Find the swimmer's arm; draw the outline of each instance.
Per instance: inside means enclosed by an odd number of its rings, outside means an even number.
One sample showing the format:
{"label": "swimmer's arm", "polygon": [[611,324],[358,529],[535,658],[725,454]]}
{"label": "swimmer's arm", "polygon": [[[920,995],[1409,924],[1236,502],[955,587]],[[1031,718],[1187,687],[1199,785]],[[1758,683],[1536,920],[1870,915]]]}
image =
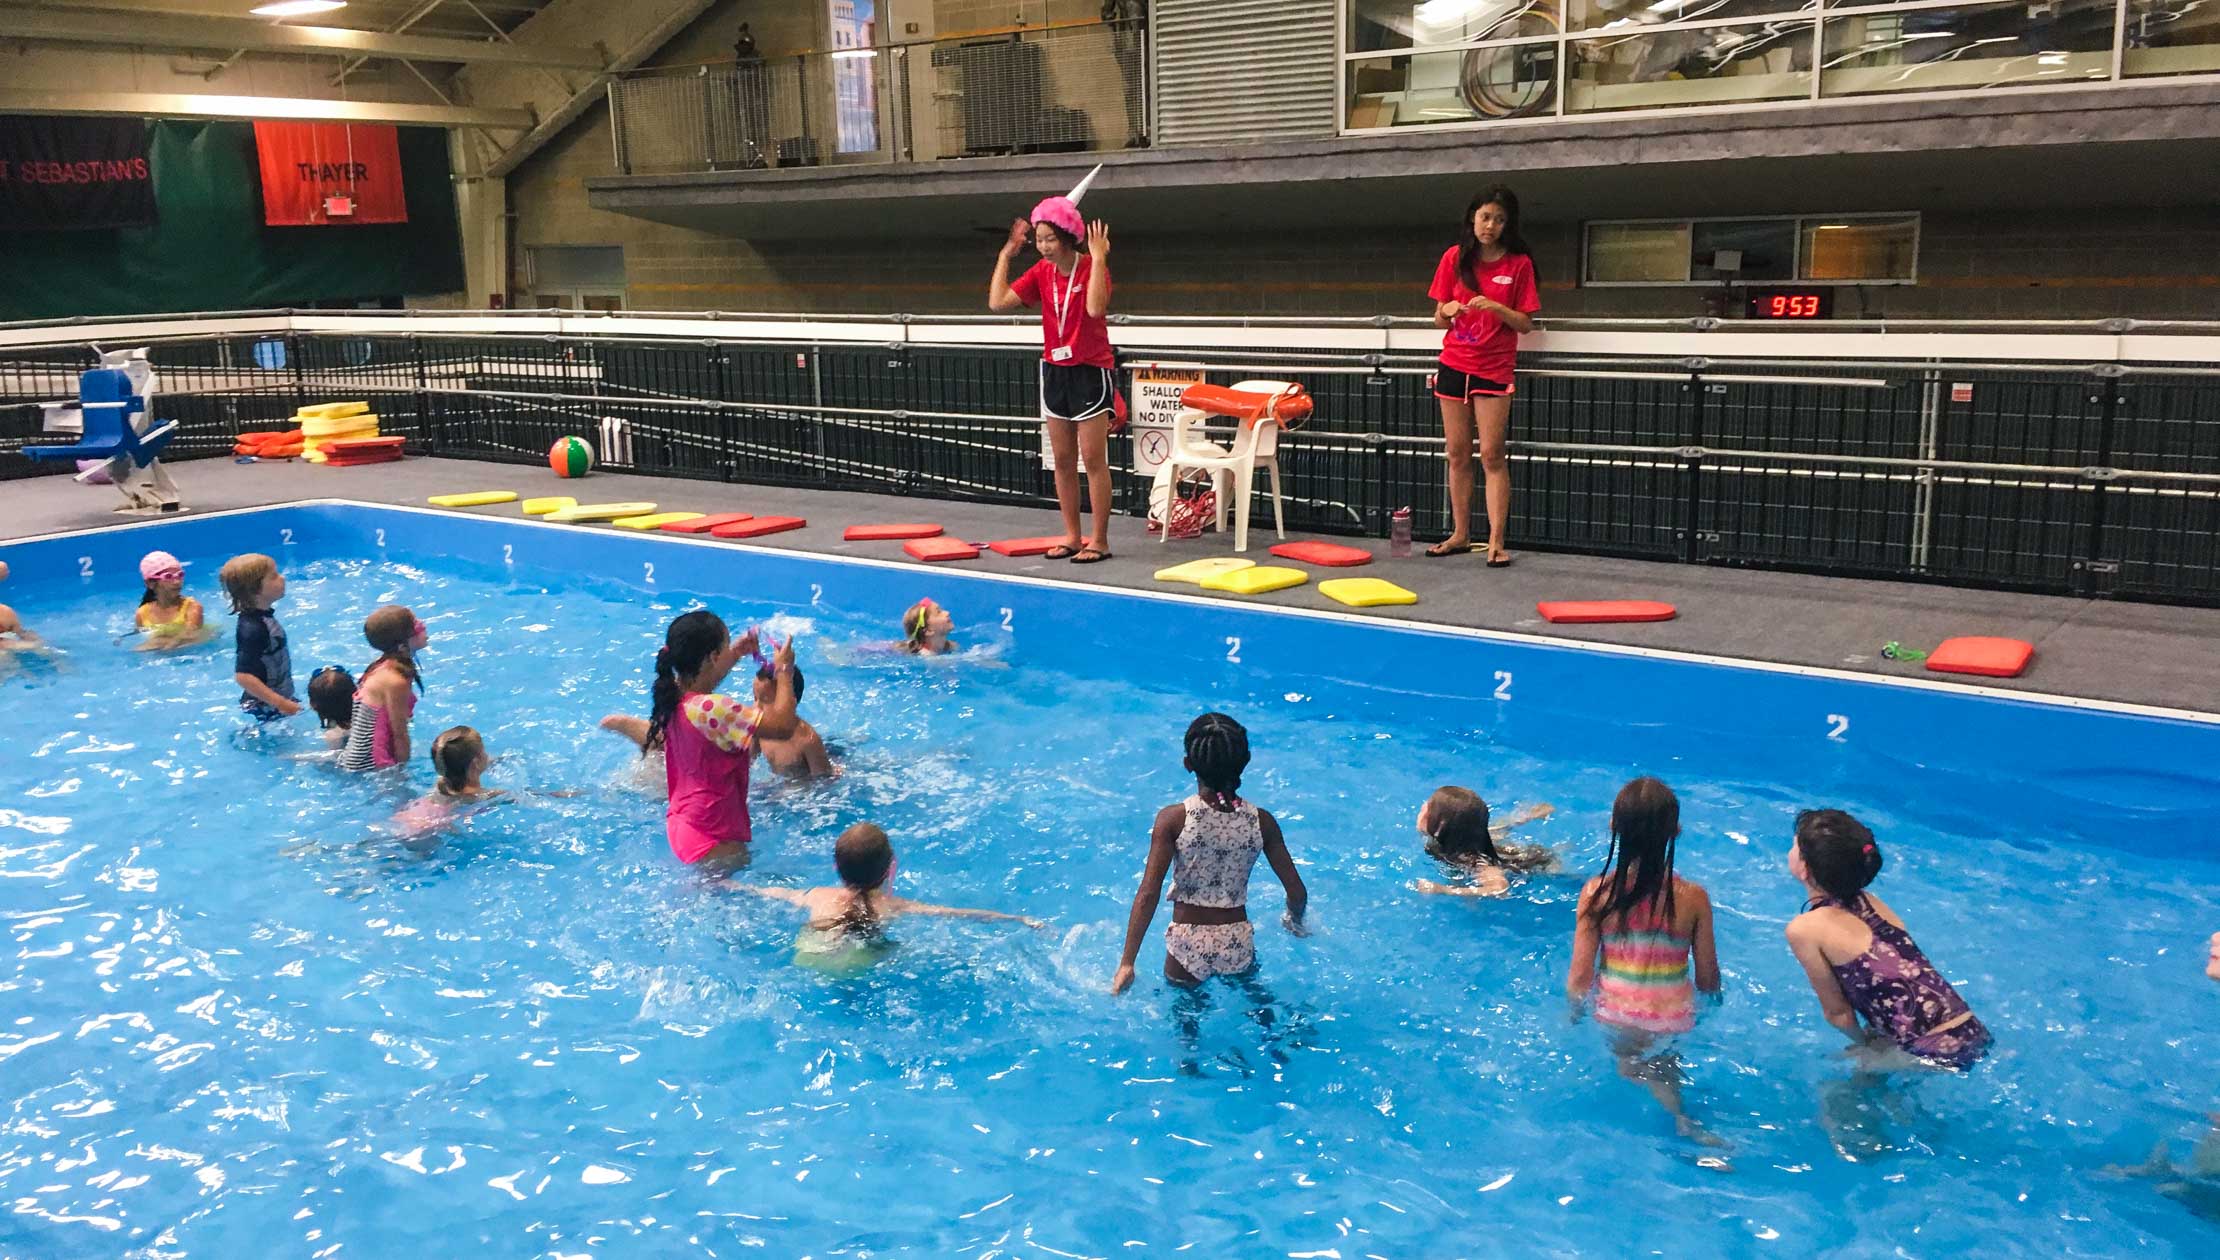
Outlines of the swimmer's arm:
{"label": "swimmer's arm", "polygon": [[893,909],[900,913],[990,921],[1019,922],[1036,929],[1047,927],[1044,921],[1017,914],[980,909],[961,908],[894,898]]}
{"label": "swimmer's arm", "polygon": [[1528,823],[1546,819],[1554,813],[1554,805],[1546,802],[1528,804],[1506,819],[1490,827],[1491,836],[1499,841],[1508,836],[1513,829]]}
{"label": "swimmer's arm", "polygon": [[257,675],[238,671],[234,677],[237,684],[251,696],[287,716],[298,714],[301,710],[301,705],[277,692]]}
{"label": "swimmer's arm", "polygon": [[1452,885],[1422,878],[1414,881],[1411,887],[1419,893],[1468,897],[1501,897],[1507,895],[1510,887],[1507,877],[1497,868],[1489,866],[1474,871],[1475,883],[1468,885]]}
{"label": "swimmer's arm", "polygon": [[836,777],[839,771],[829,756],[821,737],[813,734],[805,741],[803,751],[809,775],[814,778],[827,778]]}
{"label": "swimmer's arm", "polygon": [[807,908],[808,904],[808,895],[806,891],[775,887],[738,884],[731,884],[727,887],[737,890]]}
{"label": "swimmer's arm", "polygon": [[1269,811],[1258,810],[1263,837],[1263,851],[1272,869],[1282,884],[1286,895],[1286,910],[1290,931],[1298,931],[1307,910],[1307,889],[1285,845],[1279,825]]}
{"label": "swimmer's arm", "polygon": [[1788,923],[1786,934],[1790,946],[1822,1008],[1826,1020],[1854,1041],[1864,1041],[1866,1036],[1855,1012],[1848,1001],[1819,943],[1817,928],[1802,915]]}
{"label": "swimmer's arm", "polygon": [[610,714],[600,719],[599,728],[619,734],[644,749],[649,731],[648,719],[622,714]]}
{"label": "swimmer's arm", "polygon": [[793,735],[799,726],[791,667],[793,643],[791,637],[779,650],[774,659],[776,667],[773,677],[773,694],[768,703],[756,711],[753,733],[759,738],[786,739]]}
{"label": "swimmer's arm", "polygon": [[1594,986],[1596,962],[1600,944],[1600,925],[1586,910],[1591,900],[1598,892],[1598,882],[1592,879],[1583,892],[1576,906],[1576,928],[1572,958],[1567,972],[1566,993],[1568,1000],[1577,1011],[1586,1001]]}
{"label": "swimmer's arm", "polygon": [[1135,965],[1141,945],[1150,927],[1155,909],[1163,894],[1163,881],[1172,863],[1178,834],[1184,818],[1183,808],[1175,805],[1160,810],[1152,829],[1150,851],[1131,907],[1121,959],[1110,988],[1112,994],[1121,993],[1133,982]]}
{"label": "swimmer's arm", "polygon": [[1714,996],[1721,992],[1721,978],[1714,939],[1713,910],[1707,893],[1698,888],[1692,890],[1695,902],[1695,921],[1691,935],[1695,989]]}
{"label": "swimmer's arm", "polygon": [[199,630],[204,626],[204,615],[202,607],[197,600],[187,600],[185,606],[184,627],[191,632]]}

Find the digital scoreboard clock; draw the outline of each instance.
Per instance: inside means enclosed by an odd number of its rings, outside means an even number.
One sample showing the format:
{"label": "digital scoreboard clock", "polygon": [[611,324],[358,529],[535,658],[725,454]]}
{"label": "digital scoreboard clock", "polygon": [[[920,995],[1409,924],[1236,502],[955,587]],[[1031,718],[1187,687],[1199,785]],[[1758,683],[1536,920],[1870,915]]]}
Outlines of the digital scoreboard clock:
{"label": "digital scoreboard clock", "polygon": [[1811,289],[1753,289],[1747,293],[1745,317],[1752,320],[1801,320],[1824,319],[1831,317],[1833,290],[1825,288]]}

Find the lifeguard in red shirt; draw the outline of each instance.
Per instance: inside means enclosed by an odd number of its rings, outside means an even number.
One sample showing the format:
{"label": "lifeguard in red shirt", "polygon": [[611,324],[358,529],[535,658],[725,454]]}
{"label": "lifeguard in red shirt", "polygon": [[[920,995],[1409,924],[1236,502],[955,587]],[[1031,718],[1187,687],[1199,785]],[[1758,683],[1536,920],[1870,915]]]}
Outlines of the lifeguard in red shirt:
{"label": "lifeguard in red shirt", "polygon": [[[1084,225],[1076,205],[1095,175],[1092,171],[1069,195],[1042,200],[1027,219],[1013,221],[990,281],[989,308],[999,313],[1037,305],[1042,313],[1044,348],[1039,369],[1039,391],[1042,420],[1048,426],[1057,495],[1065,530],[1065,540],[1043,555],[1086,565],[1110,558],[1108,532],[1114,487],[1107,456],[1107,435],[1118,403],[1114,354],[1106,329],[1111,283],[1107,259],[1111,243],[1105,221]],[[1079,501],[1079,466],[1084,463],[1094,519],[1092,536],[1082,537]],[[1009,267],[1029,238],[1041,259],[1011,283]]]}
{"label": "lifeguard in red shirt", "polygon": [[1518,200],[1508,188],[1496,186],[1473,198],[1461,226],[1460,242],[1442,255],[1428,295],[1434,302],[1434,323],[1446,331],[1433,386],[1441,410],[1447,446],[1451,534],[1425,552],[1432,557],[1468,554],[1474,478],[1472,463],[1475,432],[1485,478],[1488,523],[1487,566],[1505,568],[1513,562],[1505,546],[1510,500],[1510,479],[1506,443],[1519,335],[1532,331],[1540,303],[1530,251],[1520,234]]}

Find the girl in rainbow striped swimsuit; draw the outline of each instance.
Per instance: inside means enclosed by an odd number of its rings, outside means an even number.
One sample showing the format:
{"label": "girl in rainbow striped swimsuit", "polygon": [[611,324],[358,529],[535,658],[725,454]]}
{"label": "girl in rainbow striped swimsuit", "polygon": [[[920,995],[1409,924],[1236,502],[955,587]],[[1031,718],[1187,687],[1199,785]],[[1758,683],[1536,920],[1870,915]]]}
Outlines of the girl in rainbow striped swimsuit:
{"label": "girl in rainbow striped swimsuit", "polygon": [[1611,855],[1605,873],[1588,881],[1578,902],[1576,934],[1566,990],[1577,1011],[1592,999],[1595,1018],[1611,1029],[1621,1075],[1644,1084],[1675,1121],[1681,1135],[1710,1141],[1683,1107],[1678,1057],[1662,1042],[1695,1026],[1695,990],[1716,996],[1721,984],[1713,933],[1712,908],[1705,889],[1672,873],[1679,818],[1677,796],[1658,779],[1643,776],[1624,786],[1613,803]]}

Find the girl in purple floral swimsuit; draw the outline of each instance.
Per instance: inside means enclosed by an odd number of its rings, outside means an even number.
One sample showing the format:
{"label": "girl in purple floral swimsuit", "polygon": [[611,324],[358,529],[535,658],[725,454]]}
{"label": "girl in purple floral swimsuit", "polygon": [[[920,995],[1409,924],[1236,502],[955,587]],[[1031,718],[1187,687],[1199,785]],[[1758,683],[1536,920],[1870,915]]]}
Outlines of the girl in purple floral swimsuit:
{"label": "girl in purple floral swimsuit", "polygon": [[1883,866],[1870,830],[1842,810],[1807,810],[1799,815],[1787,867],[1811,895],[1804,912],[1788,923],[1787,938],[1830,1022],[1856,1041],[1891,1044],[1930,1064],[1958,1069],[1968,1068],[1986,1053],[1994,1039],[1957,992],[1920,951],[1893,910],[1865,890]]}

